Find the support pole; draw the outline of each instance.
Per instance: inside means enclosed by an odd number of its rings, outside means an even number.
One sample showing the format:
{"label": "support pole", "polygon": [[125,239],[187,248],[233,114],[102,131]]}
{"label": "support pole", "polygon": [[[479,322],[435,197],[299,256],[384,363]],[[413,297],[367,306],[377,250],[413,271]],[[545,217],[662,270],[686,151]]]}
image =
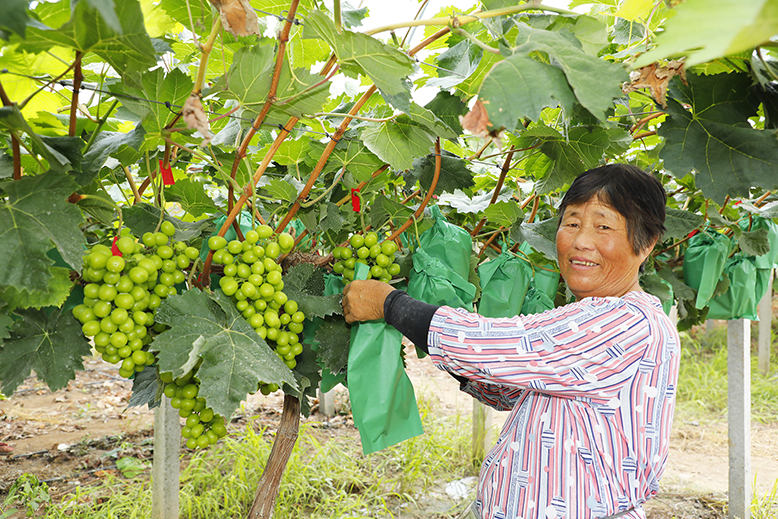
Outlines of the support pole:
{"label": "support pole", "polygon": [[472,455],[474,462],[477,466],[484,460],[486,452],[492,447],[491,429],[492,413],[492,409],[477,400],[473,399],[473,438]]}
{"label": "support pole", "polygon": [[179,519],[179,486],[180,464],[179,460],[181,431],[179,413],[171,406],[169,397],[163,397],[162,402],[154,411],[154,453],[152,469],[152,519]]}
{"label": "support pole", "polygon": [[728,515],[729,519],[751,519],[752,482],[750,461],[750,321],[745,319],[728,320],[728,426],[729,448]]}
{"label": "support pole", "polygon": [[318,390],[319,408],[320,413],[324,416],[329,418],[335,415],[334,397],[334,393],[331,391],[325,393],[319,388]]}
{"label": "support pole", "polygon": [[758,306],[758,315],[759,319],[758,330],[758,368],[761,373],[765,375],[769,374],[770,368],[771,338],[772,304],[772,282],[774,273],[771,271],[768,281],[768,288],[764,296]]}

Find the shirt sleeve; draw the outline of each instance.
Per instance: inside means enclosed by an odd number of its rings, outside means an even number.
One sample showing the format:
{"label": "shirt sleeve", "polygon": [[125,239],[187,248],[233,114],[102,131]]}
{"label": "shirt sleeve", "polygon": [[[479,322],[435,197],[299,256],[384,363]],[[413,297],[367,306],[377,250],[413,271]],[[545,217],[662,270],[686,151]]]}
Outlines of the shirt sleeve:
{"label": "shirt sleeve", "polygon": [[428,338],[428,347],[431,358],[440,368],[471,380],[472,390],[480,389],[482,396],[489,398],[489,393],[499,392],[506,403],[519,397],[522,390],[529,389],[572,398],[578,398],[606,403],[617,395],[621,388],[630,381],[644,355],[650,329],[648,321],[638,306],[619,298],[587,298],[581,301],[538,314],[508,318],[488,318],[459,309],[440,307],[431,320]]}

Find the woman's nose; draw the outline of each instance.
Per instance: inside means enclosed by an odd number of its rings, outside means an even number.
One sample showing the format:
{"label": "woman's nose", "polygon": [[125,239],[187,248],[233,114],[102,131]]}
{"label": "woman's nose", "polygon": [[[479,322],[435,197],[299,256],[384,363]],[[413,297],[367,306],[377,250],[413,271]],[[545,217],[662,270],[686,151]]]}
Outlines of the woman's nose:
{"label": "woman's nose", "polygon": [[582,250],[590,250],[594,248],[594,231],[585,227],[579,227],[576,231],[572,241],[572,245],[575,249]]}

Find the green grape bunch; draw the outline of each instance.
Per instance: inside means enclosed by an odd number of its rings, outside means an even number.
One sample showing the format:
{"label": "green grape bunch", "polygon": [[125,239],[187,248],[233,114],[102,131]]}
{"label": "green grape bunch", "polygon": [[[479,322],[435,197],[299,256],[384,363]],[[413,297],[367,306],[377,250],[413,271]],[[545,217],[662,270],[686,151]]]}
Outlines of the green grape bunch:
{"label": "green grape bunch", "polygon": [[179,416],[186,419],[185,424],[181,431],[182,437],[186,439],[186,447],[192,449],[204,448],[215,443],[221,438],[227,435],[227,431],[224,418],[220,415],[215,414],[212,408],[208,407],[206,399],[199,395],[200,382],[196,375],[201,360],[197,366],[186,374],[176,378],[169,372],[162,372],[159,377],[163,385],[163,393],[170,399],[170,403],[173,408],[178,410]]}
{"label": "green grape bunch", "polygon": [[84,282],[84,301],[72,309],[73,316],[82,323],[82,333],[93,340],[95,348],[105,362],[120,365],[119,373],[122,377],[130,378],[136,373],[155,363],[155,356],[147,350],[154,335],[164,330],[166,326],[155,322],[155,314],[163,299],[177,293],[176,285],[185,282],[184,271],[199,254],[198,250],[174,239],[175,227],[170,221],[163,221],[158,232],[146,232],[139,243],[131,233],[122,234],[114,243],[121,255],[114,255],[110,247],[100,244],[95,245],[86,253],[82,278]]}
{"label": "green grape bunch", "polygon": [[[302,353],[301,336],[305,314],[298,309],[298,303],[288,298],[283,289],[282,268],[276,261],[280,255],[290,252],[294,246],[294,239],[289,233],[281,233],[274,239],[272,228],[267,225],[259,225],[254,229],[247,231],[243,240],[227,240],[220,236],[209,237],[208,246],[213,252],[212,262],[223,265],[223,276],[219,281],[221,290],[233,299],[238,309],[256,332],[260,335],[291,370],[296,366],[296,357]],[[259,389],[265,395],[278,390],[278,385],[261,383]]]}
{"label": "green grape bunch", "polygon": [[355,263],[363,263],[370,267],[367,279],[376,279],[387,283],[401,272],[401,266],[395,262],[395,253],[398,247],[393,241],[385,240],[379,243],[378,233],[368,232],[363,236],[359,234],[352,235],[348,242],[348,246],[339,246],[334,248],[332,253],[336,261],[333,265],[333,272],[342,275],[345,280],[349,281],[354,280]]}

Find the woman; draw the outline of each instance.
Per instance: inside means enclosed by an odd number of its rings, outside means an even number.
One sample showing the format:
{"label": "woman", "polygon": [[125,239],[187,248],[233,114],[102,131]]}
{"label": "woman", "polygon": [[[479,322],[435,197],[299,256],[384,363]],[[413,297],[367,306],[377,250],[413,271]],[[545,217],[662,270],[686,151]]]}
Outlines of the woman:
{"label": "woman", "polygon": [[344,289],[343,310],[347,322],[383,318],[428,353],[433,362],[462,381],[462,390],[496,409],[511,411],[497,441],[482,464],[476,500],[468,517],[487,519],[601,519],[605,518],[646,519],[641,503],[657,493],[667,457],[680,353],[677,332],[656,298],[642,291],[638,282],[644,263],[664,230],[666,194],[658,180],[633,166],[612,164],[586,171],[573,182],[562,202],[556,239],[559,269],[576,302],[540,314],[507,318],[487,318],[459,309],[424,304],[378,281],[354,281]]}

